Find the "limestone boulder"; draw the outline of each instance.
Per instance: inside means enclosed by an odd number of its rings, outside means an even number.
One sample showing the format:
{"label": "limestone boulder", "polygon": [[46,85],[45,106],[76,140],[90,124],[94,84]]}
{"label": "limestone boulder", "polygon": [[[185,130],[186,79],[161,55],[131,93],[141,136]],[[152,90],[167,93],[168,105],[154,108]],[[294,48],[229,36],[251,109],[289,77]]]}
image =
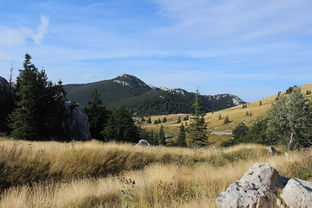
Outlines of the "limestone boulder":
{"label": "limestone boulder", "polygon": [[281,198],[289,208],[311,208],[312,206],[312,183],[308,181],[301,180],[296,178],[293,178],[288,181],[281,194]]}

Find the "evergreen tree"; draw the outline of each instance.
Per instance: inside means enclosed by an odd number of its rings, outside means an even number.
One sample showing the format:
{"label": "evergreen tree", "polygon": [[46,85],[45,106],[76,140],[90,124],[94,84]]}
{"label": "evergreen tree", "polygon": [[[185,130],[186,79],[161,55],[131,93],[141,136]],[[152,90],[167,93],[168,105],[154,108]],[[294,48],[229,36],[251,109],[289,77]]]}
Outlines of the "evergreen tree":
{"label": "evergreen tree", "polygon": [[185,129],[183,124],[181,124],[178,137],[178,146],[182,147],[186,147],[186,136]]}
{"label": "evergreen tree", "polygon": [[36,140],[45,139],[59,136],[61,127],[61,122],[58,118],[63,118],[63,103],[65,94],[61,82],[57,85],[53,85],[51,81],[49,81],[44,70],[38,71],[34,64],[31,63],[31,55],[26,54],[23,66],[23,70],[21,70],[16,83],[15,93],[16,99],[14,111],[9,116],[10,121],[9,125],[12,130],[11,134],[13,137],[21,139]]}
{"label": "evergreen tree", "polygon": [[101,132],[103,130],[108,118],[109,114],[108,112],[102,104],[102,101],[99,94],[97,89],[95,89],[93,93],[91,95],[90,100],[85,108],[85,110],[88,116],[90,125],[90,131],[92,138],[95,138],[101,140],[103,139]]}
{"label": "evergreen tree", "polygon": [[198,90],[197,90],[195,98],[195,103],[194,101],[193,107],[195,112],[191,118],[192,120],[189,126],[188,130],[190,139],[191,139],[192,145],[194,147],[201,147],[207,145],[207,137],[208,139],[206,132],[207,127],[205,123],[205,119],[204,118],[205,114],[203,106],[200,95]]}
{"label": "evergreen tree", "polygon": [[222,118],[221,113],[218,118],[218,120],[221,120]]}
{"label": "evergreen tree", "polygon": [[259,101],[259,106],[261,106],[262,105],[262,101]]}
{"label": "evergreen tree", "polygon": [[161,119],[159,117],[157,120],[158,123],[161,123]]}
{"label": "evergreen tree", "polygon": [[145,119],[143,115],[141,118],[141,121],[142,123],[145,122]]}
{"label": "evergreen tree", "polygon": [[224,120],[224,124],[230,123],[231,122],[228,116],[226,116],[226,118]]}
{"label": "evergreen tree", "polygon": [[146,122],[147,124],[151,124],[152,123],[151,118],[152,117],[148,117],[148,120]]}
{"label": "evergreen tree", "polygon": [[166,141],[164,129],[162,125],[161,125],[158,135],[159,140],[159,144],[162,145],[166,145]]}
{"label": "evergreen tree", "polygon": [[179,116],[177,120],[177,123],[181,123],[181,117]]}
{"label": "evergreen tree", "polygon": [[284,96],[280,96],[280,97],[268,112],[267,134],[269,137],[271,143],[281,143],[288,146],[289,149],[298,149],[302,147],[312,146],[312,131],[311,127],[312,119],[312,115],[310,107],[305,97],[301,93],[300,88],[296,87],[293,87],[291,92],[288,97]]}
{"label": "evergreen tree", "polygon": [[162,121],[164,123],[166,123],[167,122],[167,118],[165,116]]}
{"label": "evergreen tree", "polygon": [[189,119],[189,115],[186,115],[186,117],[184,117],[184,121],[190,120]]}
{"label": "evergreen tree", "polygon": [[113,108],[110,116],[106,125],[101,133],[105,141],[110,141],[110,140],[126,142],[136,142],[138,141],[140,137],[138,128],[135,126],[134,121],[130,112],[123,107],[119,107],[117,108]]}

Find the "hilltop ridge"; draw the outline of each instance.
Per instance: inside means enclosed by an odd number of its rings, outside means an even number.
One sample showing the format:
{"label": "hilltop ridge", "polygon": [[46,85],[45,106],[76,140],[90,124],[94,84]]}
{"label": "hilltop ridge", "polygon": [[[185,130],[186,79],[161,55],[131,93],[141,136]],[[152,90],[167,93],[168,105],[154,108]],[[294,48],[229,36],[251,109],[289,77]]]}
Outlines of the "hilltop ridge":
{"label": "hilltop ridge", "polygon": [[[124,74],[109,80],[104,80],[96,82],[84,84],[73,84],[65,85],[64,87],[68,95],[68,98],[84,106],[87,104],[91,94],[96,88],[100,94],[104,104],[108,107],[120,106],[124,106],[139,115],[171,114],[174,113],[191,113],[194,99],[195,93],[189,92],[181,88],[174,89],[163,87],[157,87],[147,84],[136,76]],[[203,95],[203,102],[205,110],[209,112],[235,106],[244,103],[238,96],[230,94],[219,94],[217,95]]]}

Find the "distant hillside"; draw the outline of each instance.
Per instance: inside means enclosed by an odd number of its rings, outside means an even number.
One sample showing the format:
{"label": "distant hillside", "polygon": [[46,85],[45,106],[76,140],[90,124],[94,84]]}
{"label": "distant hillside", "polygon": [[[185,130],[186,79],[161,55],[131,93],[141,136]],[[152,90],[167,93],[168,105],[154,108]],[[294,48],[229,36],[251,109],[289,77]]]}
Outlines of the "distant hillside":
{"label": "distant hillside", "polygon": [[[73,84],[65,85],[64,87],[67,93],[67,97],[71,100],[79,103],[84,106],[88,103],[90,96],[96,88],[100,94],[104,104],[108,107],[119,106],[124,106],[131,110],[139,115],[173,114],[176,113],[188,113],[192,112],[192,106],[195,94],[182,89],[174,89],[151,87],[135,76],[124,74],[113,79],[85,84]],[[221,94],[217,95],[203,95],[203,101],[205,109],[208,112],[220,110],[242,104],[243,102],[239,97],[229,94]]]}
{"label": "distant hillside", "polygon": [[[209,141],[215,145],[218,145],[224,141],[230,139],[232,131],[238,123],[243,122],[250,126],[254,124],[257,121],[265,118],[267,112],[271,107],[275,100],[278,94],[256,101],[249,103],[245,106],[241,105],[216,111],[212,113],[206,113],[205,120],[210,133],[209,136]],[[162,124],[165,128],[165,131],[170,133],[171,135],[178,136],[179,127],[181,124],[176,122],[178,117],[183,118],[187,115],[185,114],[174,114],[170,115],[157,115],[151,117],[152,123],[159,118],[161,121],[165,116],[168,122],[159,124],[151,124],[143,123],[142,126],[145,129],[153,130],[157,132]],[[306,95],[308,91],[312,91],[312,83],[301,86],[301,91],[308,99],[312,100],[312,94]],[[224,120],[227,115],[231,122],[224,125]],[[190,121],[181,121],[186,125]],[[286,92],[282,92],[283,95]],[[140,120],[139,118],[136,119]]]}

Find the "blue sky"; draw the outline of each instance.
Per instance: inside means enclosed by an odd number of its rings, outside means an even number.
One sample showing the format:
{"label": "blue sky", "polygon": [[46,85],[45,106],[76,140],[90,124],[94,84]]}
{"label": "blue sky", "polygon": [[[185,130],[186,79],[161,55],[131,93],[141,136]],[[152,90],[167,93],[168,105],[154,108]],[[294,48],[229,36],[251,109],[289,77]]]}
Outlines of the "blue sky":
{"label": "blue sky", "polygon": [[[233,93],[239,96],[247,102],[269,96],[294,84],[300,85],[312,82],[312,0],[306,0],[141,0],[112,0],[84,1],[74,0],[44,1],[0,0],[0,76],[7,77],[12,62],[16,69],[21,68],[25,52],[31,53],[34,62],[38,68],[44,67],[51,79],[56,82],[61,79],[65,83],[84,83],[107,79],[126,73],[135,75],[149,84],[174,88],[183,88],[192,92],[198,87],[202,94]],[[15,70],[15,76],[19,73]]]}

